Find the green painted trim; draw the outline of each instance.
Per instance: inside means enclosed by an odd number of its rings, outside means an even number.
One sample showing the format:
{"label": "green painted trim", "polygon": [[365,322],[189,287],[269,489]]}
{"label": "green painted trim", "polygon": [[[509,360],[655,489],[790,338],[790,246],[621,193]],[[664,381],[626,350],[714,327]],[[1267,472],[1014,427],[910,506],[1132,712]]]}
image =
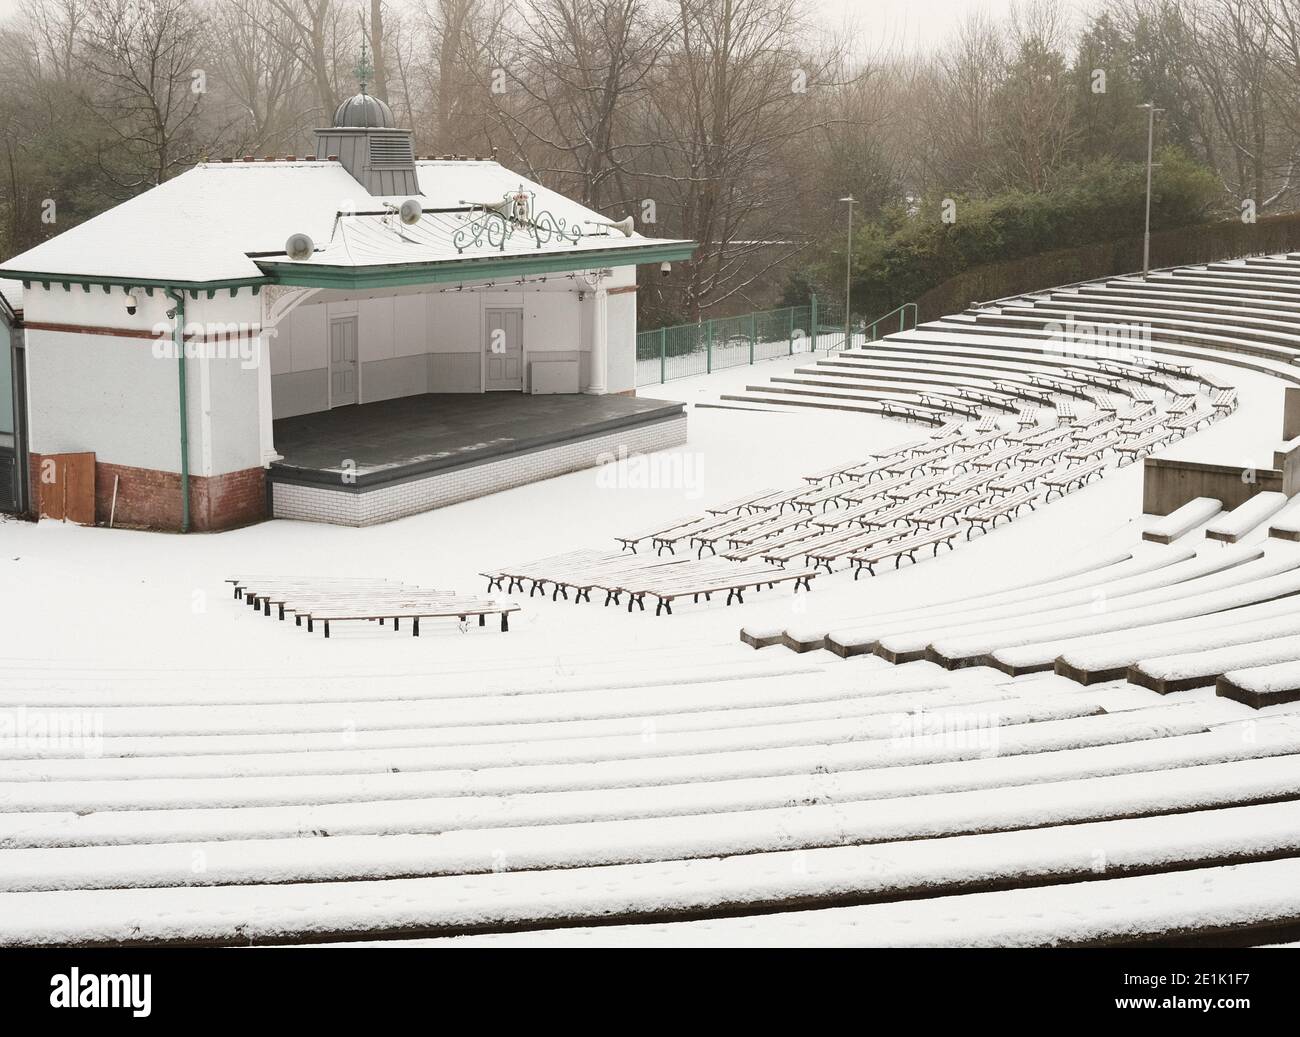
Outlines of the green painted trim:
{"label": "green painted trim", "polygon": [[286,260],[258,261],[264,277],[201,281],[186,281],[62,274],[55,276],[48,272],[0,269],[0,276],[23,281],[25,287],[36,281],[48,290],[51,283],[59,283],[69,290],[72,284],[80,284],[88,292],[91,285],[101,285],[107,293],[111,287],[139,288],[151,297],[155,289],[188,292],[197,300],[200,290],[212,298],[218,290],[229,289],[233,298],[240,287],[249,287],[255,297],[267,284],[344,289],[397,287],[582,270],[600,266],[634,265],[690,260],[698,246],[696,242],[674,242],[665,244],[574,252],[553,252],[538,256],[490,256],[434,262],[355,267],[297,264]]}
{"label": "green painted trim", "polygon": [[541,256],[507,256],[367,267],[348,267],[264,261],[258,263],[278,284],[306,287],[359,289],[456,282],[589,269],[595,267],[668,262],[688,260],[698,246],[693,241],[635,248],[552,253]]}
{"label": "green painted trim", "polygon": [[182,498],[182,518],[181,533],[188,533],[191,525],[189,465],[189,445],[186,360],[184,337],[185,315],[185,294],[182,290],[164,289],[164,293],[176,303],[176,312],[174,320],[173,338],[178,358],[178,385],[179,405],[180,459],[181,469],[180,478]]}
{"label": "green painted trim", "polygon": [[170,281],[151,279],[60,274],[56,275],[49,272],[0,269],[0,277],[23,281],[25,285],[39,281],[47,290],[52,280],[61,284],[101,285],[106,291],[113,286],[143,288],[151,295],[153,288],[215,291],[223,289],[250,286],[256,287],[271,281],[267,278],[246,278],[209,281]]}

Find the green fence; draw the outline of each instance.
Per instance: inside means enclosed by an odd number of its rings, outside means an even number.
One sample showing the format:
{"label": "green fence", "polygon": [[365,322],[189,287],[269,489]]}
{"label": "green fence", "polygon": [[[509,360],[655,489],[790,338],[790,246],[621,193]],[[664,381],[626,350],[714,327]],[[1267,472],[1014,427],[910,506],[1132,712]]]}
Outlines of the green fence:
{"label": "green fence", "polygon": [[[824,303],[814,296],[808,305],[747,314],[640,332],[637,336],[637,386],[654,384],[804,352],[839,350],[845,348],[844,304]],[[852,320],[852,345],[857,346],[916,324],[916,306],[909,303],[869,323],[855,315]]]}

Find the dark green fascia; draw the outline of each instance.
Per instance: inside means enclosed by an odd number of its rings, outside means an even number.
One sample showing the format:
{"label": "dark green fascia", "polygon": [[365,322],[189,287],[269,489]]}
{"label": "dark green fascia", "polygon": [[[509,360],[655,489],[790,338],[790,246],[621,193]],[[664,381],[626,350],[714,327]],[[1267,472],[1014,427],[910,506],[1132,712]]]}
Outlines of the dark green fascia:
{"label": "dark green fascia", "polygon": [[0,277],[12,280],[21,280],[27,288],[33,283],[39,283],[48,289],[51,284],[59,284],[70,290],[70,285],[81,285],[87,292],[93,284],[102,286],[106,292],[111,287],[132,287],[144,289],[151,296],[154,289],[172,288],[189,292],[192,298],[197,298],[199,292],[206,292],[210,299],[216,291],[230,289],[233,296],[241,287],[250,287],[255,295],[263,286],[272,283],[272,279],[267,277],[218,280],[203,282],[82,275],[4,269],[0,271]]}
{"label": "dark green fascia", "polygon": [[275,283],[304,287],[364,289],[477,280],[589,269],[593,267],[683,261],[690,258],[698,246],[695,242],[674,242],[638,248],[549,253],[544,256],[509,256],[454,260],[431,263],[354,267],[331,266],[286,262],[258,261]]}
{"label": "dark green fascia", "polygon": [[81,285],[87,292],[90,285],[141,289],[151,296],[154,289],[183,290],[196,299],[201,291],[211,298],[216,291],[229,289],[234,296],[241,287],[249,287],[256,296],[264,285],[277,284],[306,287],[354,289],[392,287],[428,283],[441,283],[581,270],[595,267],[680,261],[689,260],[698,246],[696,242],[684,241],[631,248],[551,253],[541,256],[493,256],[428,263],[357,267],[323,266],[280,261],[257,260],[266,277],[207,281],[179,281],[142,278],[94,276],[19,270],[0,270],[0,277],[22,281],[26,287],[38,282],[47,288],[52,284]]}

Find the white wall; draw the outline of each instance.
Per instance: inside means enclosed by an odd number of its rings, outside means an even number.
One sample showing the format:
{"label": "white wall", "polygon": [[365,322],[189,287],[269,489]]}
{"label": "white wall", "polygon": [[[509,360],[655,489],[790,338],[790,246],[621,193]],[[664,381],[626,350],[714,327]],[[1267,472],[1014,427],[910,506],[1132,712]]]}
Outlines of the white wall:
{"label": "white wall", "polygon": [[[180,471],[179,362],[173,355],[161,355],[153,338],[110,334],[114,331],[152,333],[171,325],[165,313],[174,304],[157,289],[152,297],[139,292],[137,313],[127,314],[121,288],[106,294],[96,285],[88,293],[75,284],[68,290],[55,283],[48,290],[34,283],[25,298],[30,444],[33,453],[92,451],[104,462],[171,472]],[[259,466],[260,460],[257,417],[257,368],[235,342],[223,356],[191,357],[186,364],[189,465],[192,475],[210,476]],[[234,298],[224,291],[212,298],[186,299],[186,326],[257,324],[262,302],[245,288]],[[41,328],[42,324],[103,329],[107,334]]]}
{"label": "white wall", "polygon": [[582,386],[588,385],[590,340],[583,325],[591,302],[580,304],[574,280],[563,276],[527,286],[358,294],[322,292],[293,310],[281,323],[271,346],[275,418],[318,412],[328,407],[328,327],[330,318],[355,314],[358,321],[361,403],[427,392],[482,392],[485,311],[494,308],[521,308],[524,314],[523,346],[530,357],[579,360]]}

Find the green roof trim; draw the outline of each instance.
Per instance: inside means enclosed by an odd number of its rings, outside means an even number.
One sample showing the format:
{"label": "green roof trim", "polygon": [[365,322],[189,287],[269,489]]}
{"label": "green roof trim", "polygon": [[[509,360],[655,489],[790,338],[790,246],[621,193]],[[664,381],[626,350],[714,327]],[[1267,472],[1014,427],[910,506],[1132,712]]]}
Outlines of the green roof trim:
{"label": "green roof trim", "polygon": [[589,269],[593,267],[683,261],[690,258],[698,246],[694,241],[660,243],[630,248],[553,252],[535,256],[495,256],[424,263],[395,264],[364,267],[320,265],[283,260],[260,260],[259,264],[276,283],[303,287],[365,289],[477,280]]}
{"label": "green roof trim", "polygon": [[188,292],[193,299],[202,291],[211,299],[217,291],[229,289],[233,298],[240,287],[249,287],[256,296],[264,285],[275,284],[320,288],[365,289],[454,282],[590,269],[594,267],[684,261],[690,259],[699,245],[693,241],[673,241],[625,248],[554,252],[537,255],[496,255],[443,261],[372,266],[328,266],[282,260],[256,260],[266,276],[212,281],[176,281],[167,279],[81,275],[35,271],[0,269],[0,277],[21,281],[28,287],[35,281],[48,289],[52,282],[70,290],[72,285],[81,285],[86,292],[93,285],[142,289],[151,297],[155,289],[171,289]]}

